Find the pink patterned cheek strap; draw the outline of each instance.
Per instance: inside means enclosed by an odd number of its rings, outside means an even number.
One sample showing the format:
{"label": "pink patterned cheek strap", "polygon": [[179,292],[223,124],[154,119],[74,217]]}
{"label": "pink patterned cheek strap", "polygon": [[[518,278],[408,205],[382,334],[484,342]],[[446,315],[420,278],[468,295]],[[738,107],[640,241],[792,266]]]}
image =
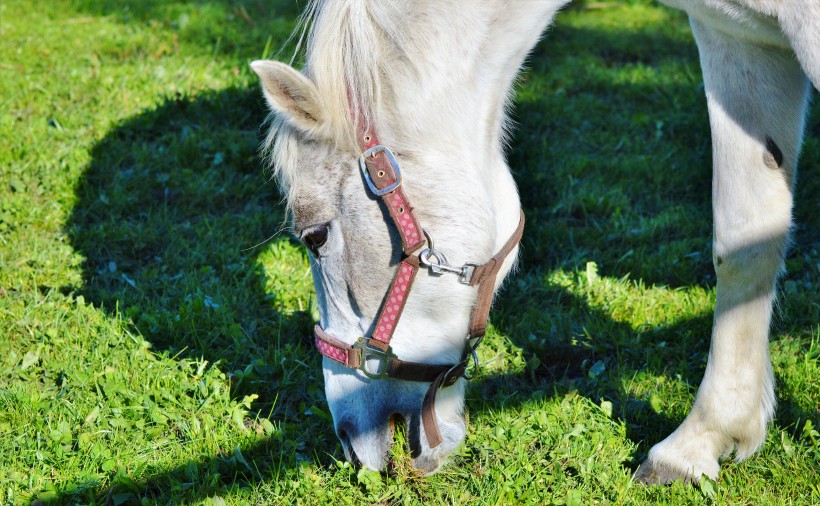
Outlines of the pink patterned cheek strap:
{"label": "pink patterned cheek strap", "polygon": [[371,338],[384,344],[385,346],[389,344],[399,318],[402,312],[413,281],[418,270],[418,264],[413,265],[405,260],[401,262],[394,277],[386,299],[385,300],[378,315]]}

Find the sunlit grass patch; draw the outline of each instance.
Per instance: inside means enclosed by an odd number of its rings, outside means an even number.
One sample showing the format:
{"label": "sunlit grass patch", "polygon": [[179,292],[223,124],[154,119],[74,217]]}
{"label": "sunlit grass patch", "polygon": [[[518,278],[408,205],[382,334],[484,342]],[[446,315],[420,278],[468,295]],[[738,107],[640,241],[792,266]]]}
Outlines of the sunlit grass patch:
{"label": "sunlit grass patch", "polygon": [[421,478],[410,469],[405,427],[397,432],[394,469],[385,475],[356,469],[344,461],[323,394],[320,361],[311,344],[315,299],[306,252],[288,234],[282,199],[257,156],[265,105],[247,62],[276,54],[292,31],[300,5],[291,2],[92,0],[40,2],[13,0],[0,3],[0,504],[164,504],[168,503],[253,504],[790,504],[820,504],[816,475],[820,467],[819,238],[816,207],[820,120],[816,106],[809,118],[796,198],[795,246],[788,259],[771,346],[780,407],[762,452],[743,463],[725,462],[718,483],[646,489],[629,478],[650,447],[676,427],[691,406],[708,354],[715,289],[711,262],[710,141],[697,54],[684,16],[649,2],[581,2],[559,15],[556,25],[536,48],[517,89],[509,157],[528,217],[519,270],[496,300],[490,331],[479,352],[480,365],[467,389],[468,438],[447,467],[433,477]]}

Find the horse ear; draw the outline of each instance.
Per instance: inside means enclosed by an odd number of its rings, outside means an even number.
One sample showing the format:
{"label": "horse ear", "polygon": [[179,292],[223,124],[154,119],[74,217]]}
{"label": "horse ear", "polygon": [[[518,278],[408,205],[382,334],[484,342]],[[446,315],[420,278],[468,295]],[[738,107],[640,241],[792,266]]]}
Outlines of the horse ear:
{"label": "horse ear", "polygon": [[258,60],[251,63],[251,67],[261,79],[264,95],[271,109],[276,113],[283,115],[291,125],[310,135],[317,135],[322,128],[325,121],[318,97],[318,91],[314,83],[303,74],[287,64],[270,60]]}

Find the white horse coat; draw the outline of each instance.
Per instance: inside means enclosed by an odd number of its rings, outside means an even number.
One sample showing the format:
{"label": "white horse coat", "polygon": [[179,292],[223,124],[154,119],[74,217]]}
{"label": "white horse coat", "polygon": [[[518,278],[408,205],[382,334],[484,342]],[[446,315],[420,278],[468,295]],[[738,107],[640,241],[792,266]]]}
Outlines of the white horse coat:
{"label": "white horse coat", "polygon": [[[322,327],[349,344],[369,331],[396,264],[395,235],[376,202],[367,194],[356,168],[360,154],[354,126],[362,122],[376,126],[383,143],[399,154],[406,191],[412,195],[419,218],[454,264],[489,259],[517,226],[520,205],[515,185],[504,157],[505,108],[521,63],[566,0],[478,0],[470,2],[431,0],[317,0],[309,5],[307,17],[311,23],[304,74],[278,62],[256,61],[251,66],[259,74],[268,103],[277,116],[266,144],[292,211],[294,232],[309,243]],[[820,3],[815,1],[715,0],[663,0],[666,4],[686,10],[699,48],[713,139],[714,264],[717,275],[717,300],[708,365],[691,412],[674,433],[653,447],[635,478],[650,483],[718,476],[719,458],[735,450],[739,460],[760,448],[776,402],[767,342],[775,287],[790,237],[793,185],[811,82],[820,87]],[[383,469],[392,440],[389,418],[397,413],[406,419],[417,449],[414,464],[426,473],[434,472],[464,438],[464,381],[441,391],[435,405],[444,443],[431,449],[419,427],[419,407],[427,385],[393,380],[373,380],[327,359],[323,362],[326,395],[346,457],[374,469]],[[401,359],[438,364],[454,362],[461,351],[475,290],[450,279],[419,275],[397,328],[392,348]],[[498,284],[515,261],[511,254],[500,272]]]}

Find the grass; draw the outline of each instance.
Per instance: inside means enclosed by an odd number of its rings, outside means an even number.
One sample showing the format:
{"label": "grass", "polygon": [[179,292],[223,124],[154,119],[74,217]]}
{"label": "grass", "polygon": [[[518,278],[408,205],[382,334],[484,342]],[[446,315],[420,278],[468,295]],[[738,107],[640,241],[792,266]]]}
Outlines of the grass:
{"label": "grass", "polygon": [[522,270],[510,280],[492,315],[493,327],[481,351],[482,369],[468,390],[469,430],[467,441],[445,470],[426,480],[412,474],[403,449],[396,448],[399,465],[389,476],[358,470],[343,461],[323,396],[319,362],[308,337],[314,316],[312,286],[304,250],[282,230],[284,210],[276,189],[266,178],[256,153],[265,107],[247,62],[276,54],[294,26],[299,7],[283,2],[58,0],[44,3],[10,0],[0,4],[0,504],[295,504],[510,504],[801,504],[820,503],[817,471],[820,467],[820,225],[817,208],[820,155],[820,110],[810,115],[796,201],[796,234],[770,345],[780,402],[763,451],[743,463],[725,462],[718,483],[648,488],[632,484],[629,477],[651,446],[675,428],[690,407],[705,365],[714,299],[714,278],[710,257],[710,141],[697,52],[682,14],[641,1],[567,10],[536,50],[519,87],[515,115],[518,125],[509,153],[528,216]]}

